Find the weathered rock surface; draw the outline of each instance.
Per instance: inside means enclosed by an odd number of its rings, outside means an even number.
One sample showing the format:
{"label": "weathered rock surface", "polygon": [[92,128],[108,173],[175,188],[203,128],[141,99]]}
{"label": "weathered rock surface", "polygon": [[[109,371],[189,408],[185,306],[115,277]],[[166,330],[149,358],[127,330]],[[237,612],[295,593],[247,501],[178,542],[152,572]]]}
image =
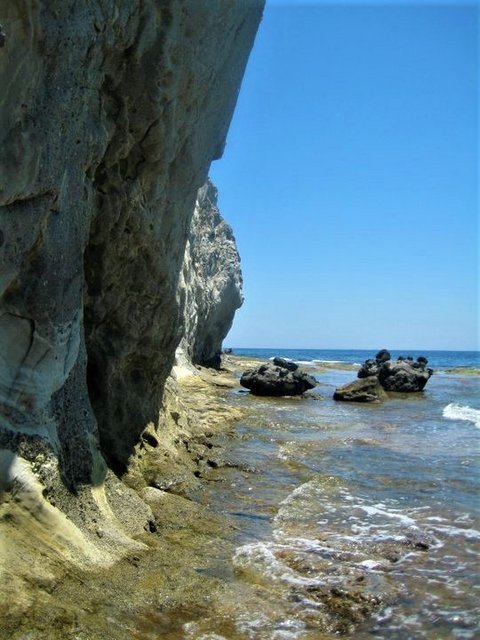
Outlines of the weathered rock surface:
{"label": "weathered rock surface", "polygon": [[367,359],[364,363],[360,368],[357,374],[358,378],[363,378],[378,375],[379,370],[383,363],[387,362],[391,359],[391,355],[386,349],[382,349],[376,354],[375,359]]}
{"label": "weathered rock surface", "polygon": [[377,353],[375,359],[367,359],[359,370],[357,375],[360,380],[356,381],[337,389],[333,396],[335,400],[340,400],[364,402],[385,400],[388,396],[385,391],[408,393],[422,391],[433,373],[433,369],[427,368],[428,360],[422,356],[418,357],[416,361],[409,357],[400,356],[396,361],[392,361],[390,353],[383,349]]}
{"label": "weathered rock surface", "polygon": [[[129,2],[70,0],[12,0],[2,4],[0,63],[0,395],[0,491],[11,497],[2,503],[0,529],[11,517],[31,522],[26,535],[33,547],[37,538],[47,539],[65,512],[69,516],[58,546],[59,554],[90,558],[92,543],[102,545],[101,557],[111,559],[132,535],[148,526],[152,511],[108,470],[104,459],[118,475],[126,471],[130,456],[147,424],[157,424],[164,386],[183,330],[183,301],[179,283],[197,190],[204,184],[211,161],[221,155],[245,65],[261,15],[263,2],[193,2],[186,0]],[[91,523],[106,522],[102,541]]]}
{"label": "weathered rock surface", "polygon": [[313,388],[317,385],[317,381],[313,376],[301,371],[291,371],[284,367],[280,367],[270,363],[261,365],[260,367],[246,370],[241,377],[240,384],[244,387],[250,390],[252,394],[264,396],[288,396],[301,395],[306,391]]}
{"label": "weathered rock surface", "polygon": [[386,399],[387,395],[377,378],[373,376],[351,382],[335,390],[333,398],[339,401],[364,402],[380,402]]}
{"label": "weathered rock surface", "polygon": [[297,364],[292,360],[287,358],[279,357],[275,357],[273,360],[273,364],[277,366],[285,368],[291,371],[295,371],[299,368]]}
{"label": "weathered rock surface", "polygon": [[[157,419],[162,389],[182,333],[182,310],[177,287],[197,189],[203,184],[211,159],[220,157],[243,71],[261,13],[261,3],[124,2],[102,1],[96,4],[69,1],[28,3],[12,0],[2,10],[2,22],[8,37],[0,56],[2,145],[0,183],[2,262],[0,321],[0,399],[5,411],[4,431],[41,435],[61,455],[64,477],[71,486],[90,481],[97,454],[95,419],[90,408],[90,399],[99,425],[101,448],[111,462],[123,465],[146,422]],[[88,354],[88,394],[85,369]]]}
{"label": "weathered rock surface", "polygon": [[381,350],[374,359],[367,359],[358,372],[358,378],[377,377],[382,387],[388,391],[409,392],[418,392],[423,390],[426,384],[433,373],[432,369],[427,368],[428,360],[422,356],[418,357],[415,362],[412,357],[406,357],[400,356],[396,361],[392,361],[390,354],[387,350]]}
{"label": "weathered rock surface", "polygon": [[369,377],[375,377],[378,375],[379,367],[382,365],[374,359],[367,359],[362,365],[359,370],[357,374],[357,378],[363,379]]}
{"label": "weathered rock surface", "polygon": [[181,282],[181,292],[185,299],[184,324],[184,335],[177,351],[177,360],[181,361],[184,357],[196,364],[219,367],[223,340],[231,327],[235,312],[243,303],[240,259],[233,234],[231,229],[221,216],[217,206],[217,190],[208,179],[206,184],[199,189],[186,247]]}
{"label": "weathered rock surface", "polygon": [[426,363],[418,359],[415,363],[405,360],[389,361],[384,363],[380,368],[378,374],[378,379],[383,388],[388,391],[403,392],[418,392],[422,391],[433,373],[433,370],[426,367]]}
{"label": "weathered rock surface", "polygon": [[[198,491],[199,479],[217,471],[222,464],[222,448],[217,446],[215,437],[243,413],[225,400],[231,388],[237,386],[233,375],[202,368],[176,382],[170,375],[165,386],[161,424],[148,426],[142,434],[127,472],[120,483],[110,472],[103,485],[93,490],[103,510],[98,510],[94,519],[89,517],[86,490],[72,499],[68,518],[52,505],[54,497],[42,498],[43,484],[30,472],[34,487],[17,484],[0,506],[0,638],[4,640],[28,636],[60,640],[69,636],[73,624],[82,629],[82,634],[92,638],[131,640],[133,629],[140,629],[153,604],[163,611],[180,606],[190,607],[200,602],[209,611],[212,594],[220,583],[213,575],[209,578],[196,569],[211,559],[216,568],[221,546],[226,543],[230,524],[221,516],[216,516],[203,504],[182,497]],[[128,531],[135,534],[135,539],[119,538],[114,526],[114,513],[128,523]],[[108,550],[116,538],[120,559]],[[82,530],[71,522],[83,513]],[[130,611],[131,624],[126,624],[122,612]],[[25,482],[27,477],[15,468],[15,476]],[[158,636],[158,618],[152,634]],[[233,546],[227,554],[230,563]],[[89,571],[81,571],[87,562]]]}

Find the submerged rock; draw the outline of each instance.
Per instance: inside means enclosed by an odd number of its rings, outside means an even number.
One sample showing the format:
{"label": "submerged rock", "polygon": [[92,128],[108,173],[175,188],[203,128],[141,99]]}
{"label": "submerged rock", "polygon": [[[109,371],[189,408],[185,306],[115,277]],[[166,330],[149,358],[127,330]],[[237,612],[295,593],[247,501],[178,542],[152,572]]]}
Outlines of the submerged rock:
{"label": "submerged rock", "polygon": [[364,402],[380,402],[387,399],[387,395],[377,378],[373,376],[351,382],[335,390],[333,398],[339,401]]}
{"label": "submerged rock", "polygon": [[260,367],[246,370],[241,377],[240,384],[251,391],[252,394],[266,396],[290,396],[301,395],[306,391],[313,388],[317,385],[316,379],[312,376],[304,372],[296,370],[292,372],[286,368],[272,364],[263,364]]}

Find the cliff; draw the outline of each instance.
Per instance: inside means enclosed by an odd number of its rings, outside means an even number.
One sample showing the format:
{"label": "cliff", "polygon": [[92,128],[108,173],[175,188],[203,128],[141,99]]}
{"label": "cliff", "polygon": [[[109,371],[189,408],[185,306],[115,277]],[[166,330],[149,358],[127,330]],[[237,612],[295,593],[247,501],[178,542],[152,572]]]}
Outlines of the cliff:
{"label": "cliff", "polygon": [[[203,301],[196,299],[202,286],[195,275],[194,293],[183,286],[186,241],[193,249],[189,260],[198,266],[198,256],[209,254],[208,242],[196,239],[203,231],[202,215],[190,226],[198,189],[204,184],[211,161],[221,156],[245,65],[261,15],[263,2],[251,0],[231,2],[154,1],[12,0],[2,6],[0,19],[4,34],[0,51],[0,260],[0,475],[3,569],[28,562],[29,554],[21,555],[22,544],[44,545],[71,559],[109,562],[125,545],[138,546],[129,536],[151,525],[152,513],[140,498],[115,477],[124,474],[147,425],[158,425],[164,389],[181,336],[185,335],[191,357],[202,362],[214,360],[233,316],[232,304],[239,306],[238,275],[221,276]],[[233,246],[227,227],[218,220],[213,232]],[[199,202],[213,192],[210,186],[200,192]],[[13,535],[21,528],[25,538],[20,545]],[[183,327],[184,305],[192,311]]]}
{"label": "cliff", "polygon": [[199,190],[186,247],[182,275],[182,290],[185,300],[184,334],[177,355],[180,362],[185,355],[188,360],[196,364],[219,367],[222,342],[231,327],[235,312],[243,303],[240,259],[233,234],[231,229],[222,218],[217,206],[217,191],[212,182],[208,180]]}
{"label": "cliff", "polygon": [[222,217],[217,206],[217,190],[208,178],[206,183],[199,189],[186,244],[178,291],[183,310],[182,337],[175,355],[175,364],[165,384],[158,420],[147,424],[130,458],[128,468],[123,476],[124,483],[141,493],[148,487],[158,487],[183,494],[196,485],[212,452],[205,447],[205,434],[214,432],[239,418],[241,414],[238,409],[225,402],[221,389],[228,390],[235,385],[223,370],[215,371],[204,367],[219,369],[222,342],[231,327],[235,312],[243,303],[240,259],[232,231]]}

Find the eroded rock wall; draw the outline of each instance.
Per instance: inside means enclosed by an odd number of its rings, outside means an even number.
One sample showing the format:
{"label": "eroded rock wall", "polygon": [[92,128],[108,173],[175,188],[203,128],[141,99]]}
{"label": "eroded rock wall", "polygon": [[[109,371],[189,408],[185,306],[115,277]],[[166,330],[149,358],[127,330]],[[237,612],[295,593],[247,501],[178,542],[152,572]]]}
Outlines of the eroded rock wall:
{"label": "eroded rock wall", "polygon": [[0,401],[1,405],[0,448],[18,453],[32,463],[41,447],[59,461],[64,483],[73,491],[83,484],[101,482],[104,471],[102,454],[117,472],[124,471],[134,444],[147,423],[156,420],[164,386],[182,330],[182,301],[178,285],[197,189],[204,183],[211,160],[221,155],[247,57],[260,19],[263,2],[251,0],[198,2],[194,0],[89,1],[85,0],[12,0],[2,4],[0,20],[7,38],[0,52],[0,256]]}
{"label": "eroded rock wall", "polygon": [[240,259],[232,231],[220,214],[217,204],[217,190],[209,179],[199,190],[186,247],[182,276],[181,291],[185,298],[184,313],[184,334],[176,357],[181,362],[183,357],[196,364],[219,367],[222,343],[232,324],[235,312],[243,302]]}

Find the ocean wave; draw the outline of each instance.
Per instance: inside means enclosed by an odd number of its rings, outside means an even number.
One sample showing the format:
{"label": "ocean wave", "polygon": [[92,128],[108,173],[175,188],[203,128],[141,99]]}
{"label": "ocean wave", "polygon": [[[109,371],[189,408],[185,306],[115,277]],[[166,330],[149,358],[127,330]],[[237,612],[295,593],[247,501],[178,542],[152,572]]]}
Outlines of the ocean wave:
{"label": "ocean wave", "polygon": [[302,576],[276,556],[282,551],[295,550],[295,547],[284,543],[278,543],[273,542],[262,542],[247,544],[237,548],[232,559],[234,568],[237,570],[247,571],[252,574],[257,574],[257,580],[260,575],[268,581],[273,580],[278,580],[292,585],[303,586],[312,586],[324,584],[322,580]]}
{"label": "ocean wave", "polygon": [[472,528],[466,529],[457,527],[442,525],[430,526],[433,530],[449,536],[456,537],[461,536],[469,540],[480,540],[480,531]]}
{"label": "ocean wave", "polygon": [[227,640],[224,636],[213,632],[202,633],[201,635],[198,635],[197,630],[197,624],[193,622],[190,622],[183,625],[183,629],[186,634],[188,638],[195,638],[195,640]]}
{"label": "ocean wave", "polygon": [[412,527],[416,526],[416,521],[412,518],[397,509],[393,509],[387,510],[383,504],[380,503],[375,505],[367,505],[361,504],[357,505],[353,505],[353,508],[357,507],[363,511],[369,516],[374,517],[378,516],[381,520],[388,519],[397,519],[401,523],[407,527],[412,526]]}
{"label": "ocean wave", "polygon": [[443,417],[448,419],[455,420],[462,420],[466,421],[473,422],[477,428],[480,428],[480,410],[468,406],[455,403],[450,403],[444,407],[443,412]]}

